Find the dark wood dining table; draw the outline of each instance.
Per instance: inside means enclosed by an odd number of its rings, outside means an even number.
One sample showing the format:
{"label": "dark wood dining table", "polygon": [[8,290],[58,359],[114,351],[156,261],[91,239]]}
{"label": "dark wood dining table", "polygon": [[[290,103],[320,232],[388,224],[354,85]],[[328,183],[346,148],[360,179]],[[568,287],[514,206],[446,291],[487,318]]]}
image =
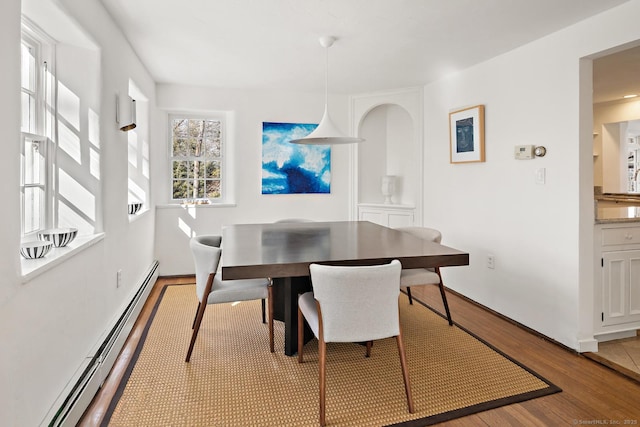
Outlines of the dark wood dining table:
{"label": "dark wood dining table", "polygon": [[297,295],[310,290],[309,265],[313,263],[354,266],[383,264],[397,258],[404,268],[459,266],[469,265],[469,254],[434,242],[425,241],[411,234],[365,221],[342,221],[338,222],[288,222],[261,224],[239,224],[222,226],[222,252],[221,271],[223,280],[259,278],[268,277],[274,279],[275,319],[285,322],[284,353],[290,356],[297,352]]}

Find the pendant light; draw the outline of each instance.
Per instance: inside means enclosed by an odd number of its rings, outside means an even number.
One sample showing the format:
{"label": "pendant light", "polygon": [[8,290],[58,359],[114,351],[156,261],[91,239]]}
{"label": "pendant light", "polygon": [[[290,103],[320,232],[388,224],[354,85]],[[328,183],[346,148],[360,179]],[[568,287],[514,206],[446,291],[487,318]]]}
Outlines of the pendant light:
{"label": "pendant light", "polygon": [[337,127],[331,119],[328,110],[328,49],[332,46],[336,39],[330,36],[324,36],[319,39],[320,45],[325,48],[325,52],[326,56],[325,61],[326,65],[325,82],[325,104],[324,113],[320,122],[313,132],[303,138],[292,140],[289,142],[299,144],[321,145],[338,144],[347,144],[361,142],[365,139],[355,137],[345,136]]}

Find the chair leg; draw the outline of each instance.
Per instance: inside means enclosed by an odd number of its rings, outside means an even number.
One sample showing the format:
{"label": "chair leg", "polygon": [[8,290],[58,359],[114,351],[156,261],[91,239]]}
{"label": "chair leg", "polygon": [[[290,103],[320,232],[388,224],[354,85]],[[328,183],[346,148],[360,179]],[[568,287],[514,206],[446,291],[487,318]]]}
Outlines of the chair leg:
{"label": "chair leg", "polygon": [[372,343],[372,341],[367,341],[366,344],[366,356],[367,358],[370,357],[371,353]]}
{"label": "chair leg", "polygon": [[266,322],[266,305],[264,297],[261,301],[262,315],[262,323],[265,324]]}
{"label": "chair leg", "polygon": [[197,317],[198,312],[200,308],[201,303],[199,301],[198,306],[196,312],[194,316],[193,324],[192,325],[192,329],[194,329]]}
{"label": "chair leg", "polygon": [[298,307],[298,363],[303,363],[303,356],[304,336],[304,318],[301,310]]}
{"label": "chair leg", "polygon": [[268,286],[268,304],[269,330],[270,352],[274,354],[274,317],[273,319],[274,311],[273,290],[272,286]]}
{"label": "chair leg", "polygon": [[201,324],[203,318],[204,312],[208,304],[204,303],[200,303],[199,308],[197,313],[190,343],[185,361],[186,362],[190,362],[190,359],[193,349]]}
{"label": "chair leg", "polygon": [[206,300],[211,291],[214,280],[215,273],[211,273],[208,278],[204,293],[203,301],[199,303],[199,305],[194,325],[193,326],[193,331],[185,362],[190,362],[190,359],[197,336],[203,317],[206,308],[208,304]]}
{"label": "chair leg", "polygon": [[396,338],[402,371],[405,386],[405,390],[408,404],[409,413],[414,413],[414,407],[409,377],[406,360],[406,356],[404,346],[401,328]]}
{"label": "chair leg", "polygon": [[320,420],[320,425],[323,427],[325,426],[325,409],[326,403],[325,399],[326,383],[326,344],[323,339],[319,339],[319,390]]}
{"label": "chair leg", "polygon": [[412,305],[413,305],[413,302],[410,288],[408,285],[406,288],[409,301],[409,304]]}
{"label": "chair leg", "polygon": [[444,306],[448,321],[450,326],[453,326],[453,324],[450,312],[443,283],[442,278],[441,279],[439,268],[436,271],[438,275],[440,278],[439,287]]}

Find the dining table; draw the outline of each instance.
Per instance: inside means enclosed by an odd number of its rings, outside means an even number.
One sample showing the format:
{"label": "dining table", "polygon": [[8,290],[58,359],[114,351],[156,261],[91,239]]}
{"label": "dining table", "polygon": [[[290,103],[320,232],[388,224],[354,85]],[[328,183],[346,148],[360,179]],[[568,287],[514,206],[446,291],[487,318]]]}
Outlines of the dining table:
{"label": "dining table", "polygon": [[[331,221],[327,222],[282,222],[258,224],[235,224],[222,226],[222,249],[221,272],[223,280],[262,278],[272,278],[274,305],[274,319],[284,322],[284,353],[290,357],[297,352],[298,328],[297,321],[298,295],[312,289],[309,270],[309,265],[313,263],[347,266],[380,265],[398,259],[404,268],[427,268],[469,265],[469,253],[419,238],[412,234],[366,221]],[[307,330],[305,341],[313,335]]]}

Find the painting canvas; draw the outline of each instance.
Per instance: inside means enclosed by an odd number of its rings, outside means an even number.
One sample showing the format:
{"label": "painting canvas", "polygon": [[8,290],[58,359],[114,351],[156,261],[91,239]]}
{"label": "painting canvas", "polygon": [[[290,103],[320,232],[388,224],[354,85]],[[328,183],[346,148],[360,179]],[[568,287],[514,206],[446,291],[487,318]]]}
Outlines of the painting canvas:
{"label": "painting canvas", "polygon": [[317,124],[283,123],[263,122],[262,149],[262,194],[330,193],[331,163],[331,150],[329,145],[306,145],[289,143],[290,140],[304,137],[310,133],[316,128]]}
{"label": "painting canvas", "polygon": [[484,151],[484,105],[480,105],[452,112],[449,114],[450,126],[450,163],[484,162],[485,158]]}

